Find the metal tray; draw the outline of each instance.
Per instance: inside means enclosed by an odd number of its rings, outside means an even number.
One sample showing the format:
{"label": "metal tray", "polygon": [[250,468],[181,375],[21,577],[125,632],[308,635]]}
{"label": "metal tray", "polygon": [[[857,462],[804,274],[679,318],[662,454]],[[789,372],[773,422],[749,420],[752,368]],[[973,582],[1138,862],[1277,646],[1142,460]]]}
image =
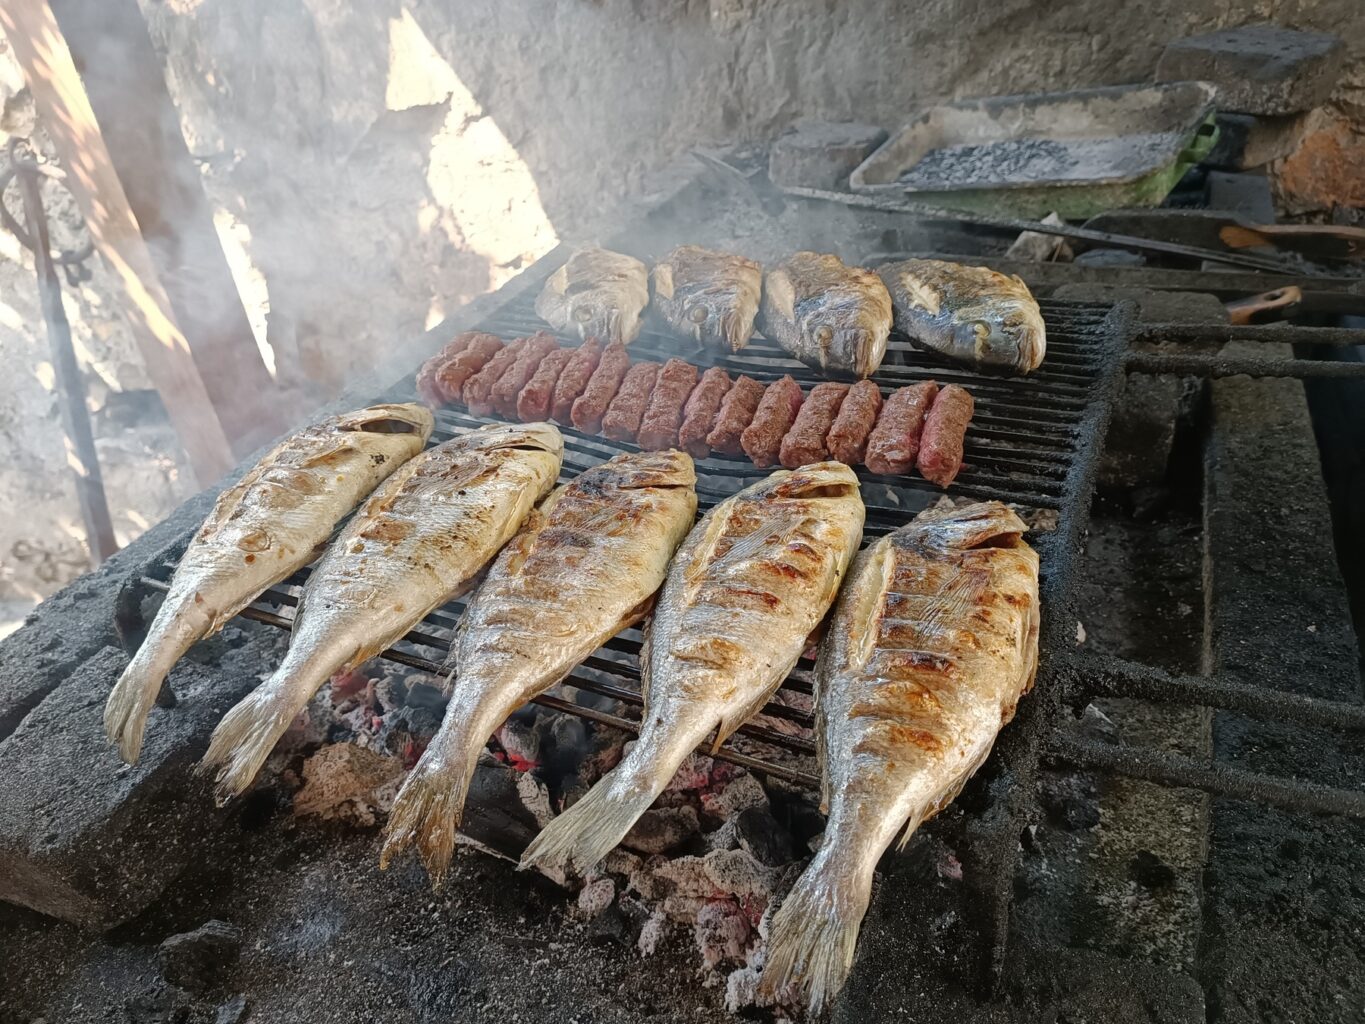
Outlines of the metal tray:
{"label": "metal tray", "polygon": [[1059,93],[982,98],[929,108],[918,113],[852,173],[849,186],[857,193],[910,195],[918,201],[954,208],[1036,217],[1055,211],[1066,218],[1082,218],[1120,206],[1151,206],[1160,203],[1187,169],[1206,155],[1216,139],[1213,86],[1201,81],[1098,88]]}

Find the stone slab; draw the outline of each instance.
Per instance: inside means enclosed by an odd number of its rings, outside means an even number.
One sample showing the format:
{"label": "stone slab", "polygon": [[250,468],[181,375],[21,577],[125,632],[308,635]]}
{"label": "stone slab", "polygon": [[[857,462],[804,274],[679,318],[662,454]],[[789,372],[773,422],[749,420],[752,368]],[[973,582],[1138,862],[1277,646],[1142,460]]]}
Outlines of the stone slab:
{"label": "stone slab", "polygon": [[1260,167],[1287,156],[1294,151],[1304,137],[1308,119],[1306,115],[1300,113],[1276,116],[1263,116],[1219,111],[1216,117],[1219,134],[1216,144],[1203,163],[1218,170],[1239,171]]}
{"label": "stone slab", "polygon": [[769,178],[779,186],[847,190],[849,176],[888,136],[886,131],[874,125],[852,122],[803,121],[796,124],[774,142],[769,155]]}
{"label": "stone slab", "polygon": [[1323,104],[1330,97],[1340,77],[1347,50],[1341,38],[1333,34],[1297,31],[1266,23],[1188,37],[1168,44],[1158,62],[1156,74],[1157,81],[1204,80],[1218,87],[1218,108],[1241,113],[1268,115],[1289,114],[1309,110]]}

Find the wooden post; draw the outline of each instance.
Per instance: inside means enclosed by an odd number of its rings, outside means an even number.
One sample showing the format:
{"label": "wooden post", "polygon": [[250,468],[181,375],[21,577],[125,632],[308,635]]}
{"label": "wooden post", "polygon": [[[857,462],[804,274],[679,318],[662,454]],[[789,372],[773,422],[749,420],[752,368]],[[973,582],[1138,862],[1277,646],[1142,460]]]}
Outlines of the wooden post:
{"label": "wooden post", "polygon": [[[79,204],[100,255],[123,286],[120,299],[151,379],[158,391],[201,485],[221,477],[235,462],[232,444],[189,344],[177,321],[103,138],[69,50],[46,0],[0,0],[0,23],[23,70],[38,112],[68,172],[66,184]],[[242,356],[259,359],[254,343]]]}

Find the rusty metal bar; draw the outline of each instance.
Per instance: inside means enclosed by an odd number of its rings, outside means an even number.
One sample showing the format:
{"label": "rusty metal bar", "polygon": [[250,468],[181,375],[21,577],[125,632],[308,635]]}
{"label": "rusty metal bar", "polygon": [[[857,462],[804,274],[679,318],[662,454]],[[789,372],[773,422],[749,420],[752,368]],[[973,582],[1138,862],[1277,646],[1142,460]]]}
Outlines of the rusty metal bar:
{"label": "rusty metal bar", "polygon": [[1309,326],[1282,323],[1240,326],[1216,323],[1147,323],[1139,328],[1137,341],[1244,342],[1309,344],[1335,346],[1365,346],[1365,329]]}
{"label": "rusty metal bar", "polygon": [[1190,375],[1215,379],[1234,376],[1247,376],[1259,378],[1328,378],[1365,379],[1365,363],[1341,361],[1232,357],[1215,354],[1130,352],[1125,356],[1125,368],[1129,373]]}

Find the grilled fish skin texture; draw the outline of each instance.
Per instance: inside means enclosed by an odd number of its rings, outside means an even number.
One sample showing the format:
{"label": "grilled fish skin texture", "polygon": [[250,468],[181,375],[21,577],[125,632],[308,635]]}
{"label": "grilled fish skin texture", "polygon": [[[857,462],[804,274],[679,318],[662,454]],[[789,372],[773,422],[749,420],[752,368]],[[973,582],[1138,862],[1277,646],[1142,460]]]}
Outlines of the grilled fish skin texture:
{"label": "grilled fish skin texture", "polygon": [[639,335],[642,314],[649,302],[649,275],[645,264],[630,256],[599,248],[584,248],[574,252],[560,269],[550,276],[535,303],[536,313],[556,329],[575,332],[584,340],[595,336],[607,344],[618,341],[628,345]]}
{"label": "grilled fish skin texture", "polygon": [[199,771],[217,770],[217,792],[221,803],[247,789],[279,738],[320,687],[335,672],[361,664],[395,642],[430,611],[452,598],[507,542],[554,483],[562,461],[563,439],[552,425],[539,423],[515,426],[492,425],[456,437],[430,449],[401,467],[366,503],[336,539],[310,575],[296,609],[289,651],[272,677],[230,710],[215,730]]}
{"label": "grilled fish skin texture", "polygon": [[939,260],[913,259],[884,265],[879,272],[892,298],[896,328],[918,345],[937,352],[954,361],[978,369],[1025,375],[1041,365],[1046,351],[1046,332],[1039,306],[1020,277],[1005,275],[984,267],[973,267]]}
{"label": "grilled fish skin texture", "polygon": [[464,615],[448,666],[454,670],[452,696],[441,728],[403,785],[389,819],[381,866],[414,841],[430,876],[438,883],[450,863],[465,797],[487,739],[514,710],[552,687],[617,632],[643,618],[677,548],[694,523],[697,503],[693,462],[684,452],[624,454],[589,470],[555,492],[496,560]]}
{"label": "grilled fish skin texture", "polygon": [[771,995],[799,983],[816,1015],[842,985],[852,965],[858,931],[868,904],[877,861],[901,831],[903,844],[916,827],[950,803],[988,755],[998,732],[1013,716],[1018,700],[1032,685],[1038,660],[1038,557],[1022,538],[1027,526],[1003,504],[990,502],[930,513],[870,545],[855,562],[823,642],[816,667],[816,731],[828,825],[822,847],[773,918],[763,986]]}
{"label": "grilled fish skin texture", "polygon": [[882,364],[892,323],[892,301],[877,273],[860,268],[847,266],[835,255],[799,252],[767,271],[763,303],[763,331],[792,356],[827,373],[849,374],[866,379]]}
{"label": "grilled fish skin texture", "polygon": [[702,346],[733,353],[741,351],[749,343],[760,306],[763,278],[761,265],[744,257],[690,245],[676,247],[652,272],[655,308],[676,333],[694,339]]}
{"label": "grilled fish skin texture", "polygon": [[860,542],[865,512],[855,474],[843,464],[825,462],[774,474],[717,505],[688,536],[669,571],[640,655],[644,701],[639,739],[624,760],[537,837],[524,852],[522,868],[541,863],[587,871],[613,848],[668,784],[685,756],[714,733],[713,751],[764,704],[797,662],[808,636],[825,615]]}
{"label": "grilled fish skin texture", "polygon": [[148,716],[160,688],[173,666],[194,643],[216,632],[263,591],[308,563],[339,521],[392,472],[420,451],[433,428],[433,414],[418,404],[381,404],[335,417],[300,430],[275,446],[236,484],[223,492],[182,556],[168,592],[142,644],[112,690],[104,710],[105,731],[127,763],[137,762]]}

